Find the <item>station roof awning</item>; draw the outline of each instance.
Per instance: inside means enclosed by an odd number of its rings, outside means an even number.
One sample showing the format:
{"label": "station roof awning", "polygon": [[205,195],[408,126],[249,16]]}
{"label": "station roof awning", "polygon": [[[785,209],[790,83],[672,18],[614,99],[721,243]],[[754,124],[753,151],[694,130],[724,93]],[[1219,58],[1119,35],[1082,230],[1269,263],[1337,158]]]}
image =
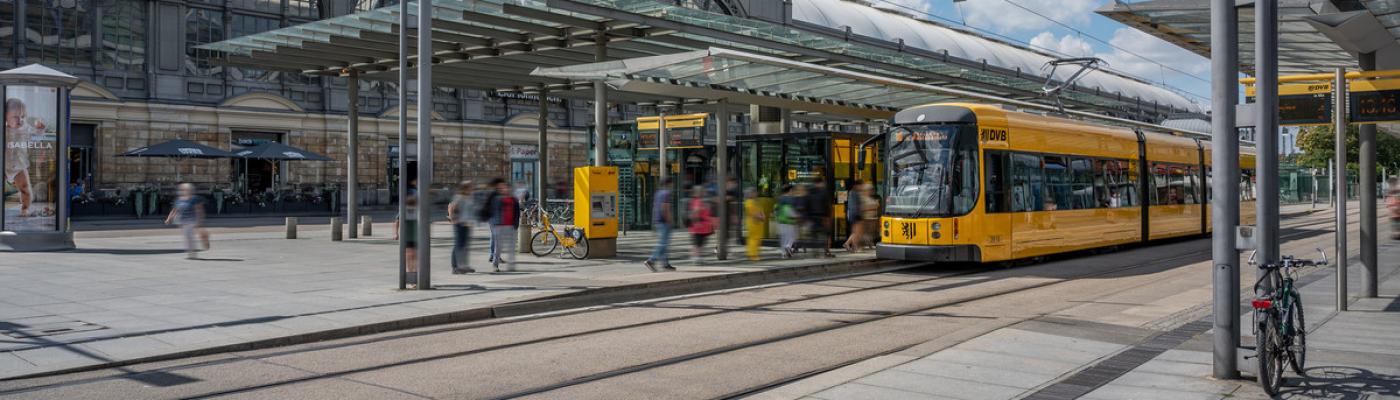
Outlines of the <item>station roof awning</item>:
{"label": "station roof awning", "polygon": [[[958,101],[1002,104],[1046,111],[1057,111],[1056,107],[1042,103],[1008,99],[982,93],[892,78],[878,74],[854,71],[731,49],[713,47],[708,49],[681,53],[569,66],[536,68],[531,75],[579,81],[600,80],[619,91],[645,95],[668,96],[682,95],[686,97],[714,100],[722,99],[749,104],[800,109],[836,115],[886,120],[900,109],[928,103]],[[1139,127],[1157,131],[1201,135],[1208,133],[1169,128],[1158,125],[1075,110],[1064,110],[1069,115],[1114,124]]]}
{"label": "station roof awning", "polygon": [[[1400,41],[1400,0],[1364,0],[1353,2],[1340,2],[1312,0],[1279,0],[1279,69],[1281,74],[1299,74],[1329,72],[1335,67],[1358,68],[1355,49],[1348,49],[1329,36],[1328,28],[1319,23],[1331,17],[1345,16],[1350,13],[1365,14],[1359,16],[1378,21],[1376,30],[1362,33],[1371,38],[1387,39],[1390,46]],[[1149,0],[1136,2],[1113,1],[1099,9],[1098,13],[1165,40],[1204,57],[1210,58],[1210,0]],[[1255,19],[1252,11],[1253,1],[1237,0],[1236,4],[1241,8],[1238,14],[1239,50],[1241,71],[1253,71],[1255,42]]]}
{"label": "station roof awning", "polygon": [[[594,62],[597,39],[606,37],[606,60],[620,60],[701,50],[716,46],[832,67],[1026,101],[1052,103],[1040,94],[1046,78],[1031,71],[1004,68],[981,60],[963,60],[952,54],[857,35],[833,36],[783,24],[716,13],[653,0],[435,0],[433,24],[434,85],[520,92],[550,91],[552,95],[584,98],[591,83],[529,74],[535,67],[559,67]],[[399,7],[391,6],[198,46],[200,50],[215,51],[214,61],[237,67],[290,70],[311,74],[338,76],[356,70],[364,80],[394,80],[397,76]],[[1131,118],[1156,120],[1197,106],[1143,82],[1124,79],[1118,84],[1089,87],[1075,86],[1061,93],[1065,107]],[[646,98],[627,98],[625,93],[614,101],[646,103]],[[416,19],[416,2],[409,2],[410,19]],[[416,29],[410,26],[407,34],[416,38]],[[410,56],[411,68],[419,63],[415,56]]]}

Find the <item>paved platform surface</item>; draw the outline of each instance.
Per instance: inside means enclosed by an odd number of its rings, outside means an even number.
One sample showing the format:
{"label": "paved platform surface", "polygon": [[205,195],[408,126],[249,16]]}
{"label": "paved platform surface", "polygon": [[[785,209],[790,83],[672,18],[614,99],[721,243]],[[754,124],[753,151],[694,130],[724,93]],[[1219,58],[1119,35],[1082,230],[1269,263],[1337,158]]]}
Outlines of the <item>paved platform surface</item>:
{"label": "paved platform surface", "polygon": [[[851,399],[1183,399],[1268,399],[1247,371],[1244,380],[1213,380],[1209,311],[1210,287],[1184,286],[1163,280],[1163,284],[1117,294],[1070,309],[992,331],[961,342],[944,343],[930,342],[901,352],[867,360],[750,397],[756,399],[846,400]],[[1358,243],[1353,212],[1349,277],[1351,291],[1350,312],[1335,312],[1335,269],[1314,269],[1300,281],[1310,327],[1307,375],[1288,374],[1281,398],[1400,399],[1400,281],[1400,242],[1389,240],[1389,224],[1380,223],[1380,298],[1355,298],[1362,281],[1362,265],[1355,259]],[[1315,258],[1314,247],[1325,247],[1331,255],[1332,234],[1285,243],[1283,253]],[[1308,206],[1287,206],[1282,210],[1284,214],[1308,212]],[[1246,345],[1252,345],[1248,314],[1243,324]],[[1247,269],[1242,281],[1252,286],[1254,272]],[[1198,271],[1209,273],[1208,261]],[[1075,393],[1076,385],[1090,388]]]}
{"label": "paved platform surface", "polygon": [[[831,262],[827,259],[803,258],[779,261],[775,250],[765,249],[766,261],[715,261],[713,252],[702,267],[687,262],[688,234],[675,233],[670,254],[680,272],[652,273],[640,264],[656,241],[651,232],[630,232],[619,240],[619,257],[609,260],[578,260],[520,254],[517,273],[450,275],[451,226],[443,224],[433,226],[434,291],[397,290],[397,242],[392,239],[392,222],[375,223],[373,237],[331,243],[327,218],[303,218],[297,240],[286,240],[280,218],[211,218],[212,248],[197,260],[185,260],[178,231],[151,219],[136,221],[93,221],[76,223],[78,250],[59,253],[6,253],[0,261],[0,378],[158,355],[443,313],[589,289]],[[476,228],[471,244],[471,266],[488,271],[485,227]],[[838,253],[837,262],[874,257],[868,252],[856,254]],[[376,221],[392,221],[392,214],[376,213]],[[731,257],[741,255],[741,248],[732,246]]]}

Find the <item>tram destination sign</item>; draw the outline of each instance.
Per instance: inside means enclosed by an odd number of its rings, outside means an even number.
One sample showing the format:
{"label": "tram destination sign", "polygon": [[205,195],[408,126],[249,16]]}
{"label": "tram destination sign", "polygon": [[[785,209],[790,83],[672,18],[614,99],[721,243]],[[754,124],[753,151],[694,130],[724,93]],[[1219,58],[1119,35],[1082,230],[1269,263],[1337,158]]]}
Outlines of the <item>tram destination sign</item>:
{"label": "tram destination sign", "polygon": [[[1400,79],[1388,79],[1384,80],[1351,80],[1348,85],[1348,121],[1352,123],[1373,123],[1400,122]],[[1279,85],[1279,103],[1280,125],[1292,126],[1307,125],[1325,125],[1331,123],[1334,104],[1332,92],[1332,85],[1329,81],[1316,83]],[[1249,84],[1246,88],[1246,96],[1251,102],[1255,94],[1255,87]]]}

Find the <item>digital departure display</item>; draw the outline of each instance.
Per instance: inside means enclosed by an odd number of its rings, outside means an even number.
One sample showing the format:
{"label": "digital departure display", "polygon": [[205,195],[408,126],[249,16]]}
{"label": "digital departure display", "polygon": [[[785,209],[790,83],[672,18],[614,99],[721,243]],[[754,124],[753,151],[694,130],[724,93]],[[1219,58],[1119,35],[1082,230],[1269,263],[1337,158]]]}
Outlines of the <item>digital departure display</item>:
{"label": "digital departure display", "polygon": [[1301,95],[1287,95],[1279,96],[1279,111],[1280,125],[1298,125],[1325,124],[1331,121],[1332,105],[1331,94],[1303,94]]}
{"label": "digital departure display", "polygon": [[1353,92],[1350,97],[1350,121],[1355,122],[1381,122],[1400,121],[1400,90],[1379,90],[1381,91]]}

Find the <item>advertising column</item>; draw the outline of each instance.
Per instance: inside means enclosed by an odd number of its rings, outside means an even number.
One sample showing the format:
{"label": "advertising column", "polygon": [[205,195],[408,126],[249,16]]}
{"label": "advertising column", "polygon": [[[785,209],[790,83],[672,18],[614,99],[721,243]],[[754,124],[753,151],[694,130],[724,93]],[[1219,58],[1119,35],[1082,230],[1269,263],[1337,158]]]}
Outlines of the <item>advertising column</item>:
{"label": "advertising column", "polygon": [[0,230],[12,232],[53,232],[59,229],[58,197],[66,190],[58,176],[58,156],[59,104],[58,88],[34,86],[7,86],[4,95],[4,184],[3,195],[4,225]]}

